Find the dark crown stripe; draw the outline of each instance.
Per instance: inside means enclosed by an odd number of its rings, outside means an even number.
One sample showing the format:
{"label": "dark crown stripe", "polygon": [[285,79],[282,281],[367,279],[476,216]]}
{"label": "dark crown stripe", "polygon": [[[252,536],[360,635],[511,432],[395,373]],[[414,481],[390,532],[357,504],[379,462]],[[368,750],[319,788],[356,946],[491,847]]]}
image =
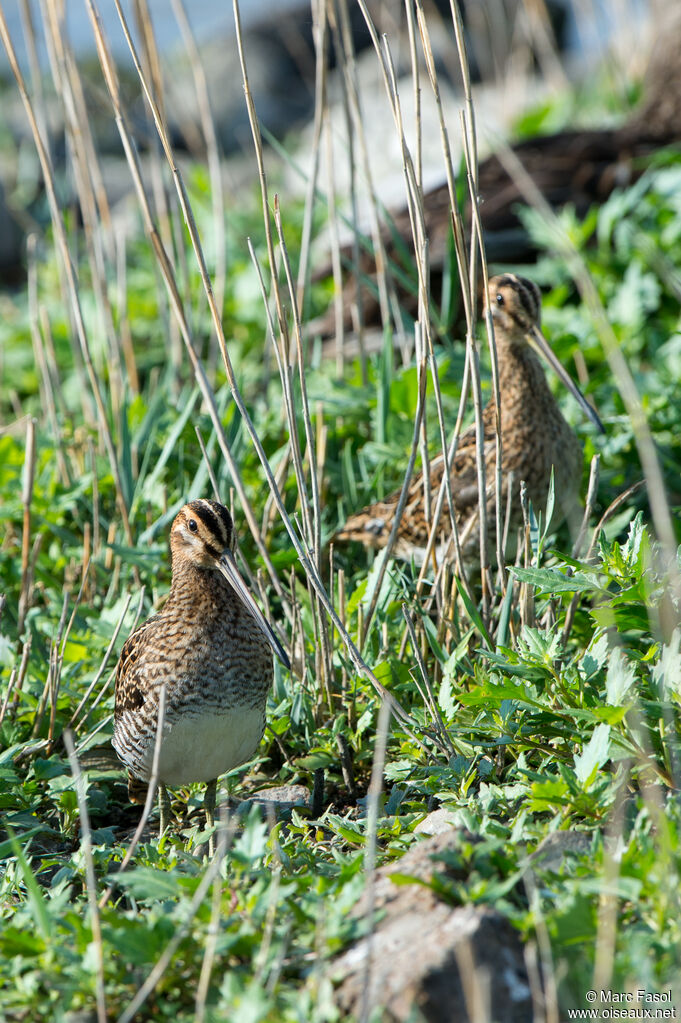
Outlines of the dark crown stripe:
{"label": "dark crown stripe", "polygon": [[541,307],[541,293],[537,285],[533,282],[524,277],[516,276],[515,281],[516,290],[522,306],[528,317],[533,323],[537,323],[539,319]]}
{"label": "dark crown stripe", "polygon": [[519,316],[510,309],[508,311],[509,315],[520,328],[526,330],[534,324],[539,325],[541,313],[541,292],[537,285],[528,279],[515,274],[505,274],[498,280],[498,287],[511,287],[516,293],[523,313]]}
{"label": "dark crown stripe", "polygon": [[226,507],[217,502],[208,502],[219,517],[223,525],[225,538],[225,542],[230,542],[233,531],[233,524],[231,516]]}
{"label": "dark crown stripe", "polygon": [[[203,500],[199,500],[191,502],[190,506],[193,512],[203,523],[212,535],[220,547],[220,552],[228,544],[231,532],[223,516],[218,514],[216,511],[222,507],[215,502],[211,502]],[[231,520],[229,523],[231,527]]]}

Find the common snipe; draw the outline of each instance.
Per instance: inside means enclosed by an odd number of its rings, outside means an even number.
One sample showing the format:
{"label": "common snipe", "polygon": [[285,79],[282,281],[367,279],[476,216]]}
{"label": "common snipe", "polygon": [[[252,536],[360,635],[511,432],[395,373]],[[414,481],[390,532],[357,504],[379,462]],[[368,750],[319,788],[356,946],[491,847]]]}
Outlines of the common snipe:
{"label": "common snipe", "polygon": [[[537,347],[562,379],[600,432],[604,430],[598,417],[559,362],[540,331],[540,291],[533,282],[509,273],[489,279],[488,305],[492,315],[498,356],[502,447],[502,522],[510,496],[511,505],[506,556],[512,556],[522,516],[519,494],[521,480],[526,483],[528,496],[536,510],[544,512],[553,469],[556,499],[553,526],[557,525],[577,506],[584,454],[575,433],[565,420],[548,385],[541,365],[531,345]],[[479,515],[475,425],[462,433],[450,469],[451,488],[464,565],[472,566],[479,557]],[[423,476],[418,474],[411,482],[407,503],[399,525],[394,555],[405,560],[423,561],[429,533],[424,500]],[[372,504],[348,519],[335,538],[341,541],[355,540],[375,549],[385,547],[392,528],[400,491],[394,493],[382,501]],[[495,549],[495,495],[496,449],[495,404],[492,399],[483,410],[490,557]],[[431,462],[430,474],[431,512],[443,479],[444,461],[441,454]],[[450,517],[446,505],[439,519],[436,548],[441,556],[446,551],[451,535]],[[513,483],[510,495],[508,485],[511,478]]]}
{"label": "common snipe", "polygon": [[215,806],[217,777],[245,762],[255,750],[264,732],[267,694],[273,677],[272,649],[288,668],[287,657],[237,571],[233,551],[233,522],[227,509],[215,501],[195,500],[185,505],[174,519],[170,534],[172,581],[169,597],[160,612],[147,620],[125,642],[116,670],[114,748],[128,769],[129,795],[136,802],[152,770],[161,688],[165,683],[166,699],[158,775],[162,834],[168,822],[169,802],[166,787],[206,781],[205,806],[207,825],[212,826]]}

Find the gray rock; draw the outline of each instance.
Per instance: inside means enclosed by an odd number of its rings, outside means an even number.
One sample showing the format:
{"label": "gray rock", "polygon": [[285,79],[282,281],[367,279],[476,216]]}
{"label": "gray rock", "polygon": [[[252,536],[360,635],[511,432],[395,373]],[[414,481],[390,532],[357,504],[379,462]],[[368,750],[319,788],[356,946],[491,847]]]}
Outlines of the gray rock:
{"label": "gray rock", "polygon": [[[532,1001],[520,938],[505,919],[492,909],[474,906],[451,907],[421,882],[428,883],[436,872],[447,875],[447,867],[436,859],[449,849],[455,849],[462,836],[452,828],[416,845],[400,860],[378,871],[373,889],[373,904],[378,913],[372,935],[363,938],[333,961],[332,974],[338,983],[337,999],[340,1010],[358,1018],[370,1012],[372,1019],[393,1023],[464,1023],[471,1020],[493,1019],[498,1023],[527,1023],[532,1014]],[[360,917],[371,909],[371,892],[367,891],[354,911]],[[390,876],[397,873],[415,878],[414,884],[395,884]]]}
{"label": "gray rock", "polygon": [[432,836],[451,831],[455,826],[456,816],[453,812],[440,807],[428,814],[414,829],[414,833]]}
{"label": "gray rock", "polygon": [[247,813],[253,805],[259,805],[267,816],[271,811],[277,819],[294,808],[308,808],[310,803],[310,791],[306,786],[293,784],[278,786],[266,789],[262,789],[240,803],[237,812],[241,815]]}
{"label": "gray rock", "polygon": [[542,840],[535,851],[529,856],[529,866],[538,867],[558,873],[567,855],[572,854],[583,855],[590,850],[592,842],[592,836],[586,833],[573,830],[565,830],[552,833]]}

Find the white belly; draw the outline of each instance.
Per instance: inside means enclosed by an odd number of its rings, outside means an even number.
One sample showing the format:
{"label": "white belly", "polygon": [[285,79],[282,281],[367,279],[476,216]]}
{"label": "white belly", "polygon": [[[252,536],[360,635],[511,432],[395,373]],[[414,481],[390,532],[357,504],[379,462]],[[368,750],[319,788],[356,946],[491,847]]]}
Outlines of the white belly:
{"label": "white belly", "polygon": [[[255,710],[242,710],[222,715],[215,713],[181,718],[164,729],[160,754],[159,771],[159,780],[170,787],[197,782],[206,782],[214,779],[247,761],[255,751],[262,736],[264,720],[262,711]],[[149,750],[148,769],[150,773],[153,748]]]}

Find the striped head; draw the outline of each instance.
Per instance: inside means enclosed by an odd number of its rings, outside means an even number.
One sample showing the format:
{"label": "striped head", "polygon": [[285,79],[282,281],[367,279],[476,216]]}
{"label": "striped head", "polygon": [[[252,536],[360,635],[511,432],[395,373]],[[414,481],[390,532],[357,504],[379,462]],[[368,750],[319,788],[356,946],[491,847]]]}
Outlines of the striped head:
{"label": "striped head", "polygon": [[226,551],[232,551],[234,534],[232,519],[227,509],[216,501],[198,499],[184,505],[173,522],[170,535],[171,556],[174,565],[180,560],[187,561],[197,567],[206,568],[218,568],[217,564]]}
{"label": "striped head", "polygon": [[494,321],[495,331],[501,333],[512,343],[524,343],[528,332],[540,327],[541,317],[541,293],[536,284],[526,278],[510,273],[494,276],[489,280],[488,307]]}
{"label": "striped head", "polygon": [[541,313],[541,293],[536,284],[526,278],[510,273],[494,276],[489,281],[487,308],[494,320],[495,338],[517,352],[522,346],[528,346],[540,355],[553,369],[599,432],[606,433],[595,410],[586,400],[554,353],[540,329]]}
{"label": "striped head", "polygon": [[[252,596],[238,570],[234,555],[234,531],[231,515],[223,505],[212,500],[198,499],[185,504],[176,517],[171,527],[170,542],[174,586],[178,567],[190,565],[202,569],[215,569],[223,576],[236,598],[240,600],[253,617],[274,652],[288,670],[291,666],[287,654]],[[205,576],[204,581],[212,577]]]}

